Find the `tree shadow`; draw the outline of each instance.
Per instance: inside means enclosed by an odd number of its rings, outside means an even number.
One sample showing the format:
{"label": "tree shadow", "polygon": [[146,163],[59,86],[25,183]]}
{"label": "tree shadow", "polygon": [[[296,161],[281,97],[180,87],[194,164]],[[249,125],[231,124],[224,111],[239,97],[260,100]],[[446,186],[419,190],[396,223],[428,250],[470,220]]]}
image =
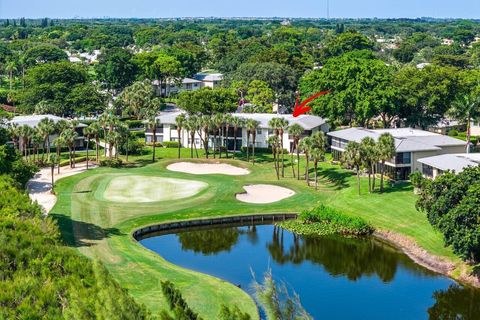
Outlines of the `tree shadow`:
{"label": "tree shadow", "polygon": [[[326,169],[321,169],[318,171],[318,175],[320,179],[323,179],[334,185],[335,189],[338,190],[343,189],[349,187],[348,180],[348,178],[354,175],[354,173],[348,171],[340,170],[333,168],[330,168]],[[314,171],[313,169],[312,172]]]}
{"label": "tree shadow", "polygon": [[[61,231],[62,237],[66,245],[73,247],[87,247],[95,245],[95,242],[118,235],[125,235],[118,228],[103,228],[95,224],[74,220],[67,216],[59,214],[48,214],[52,219],[56,221]],[[77,232],[74,234],[74,229]]]}
{"label": "tree shadow", "polygon": [[413,194],[413,186],[408,182],[398,182],[393,184],[386,182],[385,183],[384,192],[382,193],[390,193],[406,191],[411,191]]}

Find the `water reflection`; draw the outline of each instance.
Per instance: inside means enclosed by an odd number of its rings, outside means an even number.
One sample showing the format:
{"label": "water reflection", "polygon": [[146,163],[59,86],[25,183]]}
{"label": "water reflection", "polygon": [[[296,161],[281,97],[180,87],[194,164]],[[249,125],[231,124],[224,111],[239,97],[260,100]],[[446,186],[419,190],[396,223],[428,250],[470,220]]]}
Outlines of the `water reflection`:
{"label": "water reflection", "polygon": [[176,264],[225,279],[249,291],[252,279],[250,268],[258,275],[263,274],[267,267],[271,267],[274,278],[285,282],[300,294],[302,303],[308,312],[318,319],[431,319],[435,320],[452,319],[480,319],[480,290],[460,287],[447,278],[436,274],[416,264],[405,255],[389,245],[373,238],[350,238],[334,236],[324,237],[303,237],[271,225],[262,226],[239,226],[207,228],[167,235],[161,235],[141,240],[143,245],[157,252],[165,258]]}

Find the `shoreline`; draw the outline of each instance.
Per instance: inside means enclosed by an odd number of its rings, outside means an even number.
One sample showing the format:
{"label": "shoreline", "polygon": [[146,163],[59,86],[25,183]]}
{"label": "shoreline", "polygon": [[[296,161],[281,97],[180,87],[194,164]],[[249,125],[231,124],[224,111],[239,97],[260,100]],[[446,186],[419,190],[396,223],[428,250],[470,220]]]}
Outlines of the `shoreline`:
{"label": "shoreline", "polygon": [[460,275],[455,275],[455,270],[457,270],[458,265],[446,259],[429,253],[424,249],[419,246],[416,242],[405,236],[391,231],[377,230],[373,234],[373,236],[390,244],[401,250],[404,253],[416,263],[430,270],[448,277],[458,282],[463,285],[468,285],[476,288],[480,288],[480,278],[470,274],[465,274],[464,270],[460,270]]}

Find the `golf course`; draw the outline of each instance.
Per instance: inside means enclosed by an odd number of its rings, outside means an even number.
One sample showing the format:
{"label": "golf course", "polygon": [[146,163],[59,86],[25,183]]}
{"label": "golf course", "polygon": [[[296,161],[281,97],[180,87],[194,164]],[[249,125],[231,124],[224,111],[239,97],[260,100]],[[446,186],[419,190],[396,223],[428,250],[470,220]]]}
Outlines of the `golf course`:
{"label": "golf course", "polygon": [[[273,213],[295,213],[323,204],[333,207],[348,215],[362,217],[380,231],[388,231],[410,240],[429,253],[450,262],[460,269],[463,265],[450,249],[444,247],[441,234],[433,230],[424,214],[415,210],[415,198],[411,185],[406,183],[387,187],[384,193],[368,193],[368,179],[362,177],[361,194],[357,192],[356,177],[353,173],[327,161],[319,165],[319,183],[318,190],[293,177],[290,167],[285,167],[285,178],[277,179],[274,168],[267,155],[260,156],[263,161],[254,164],[239,160],[225,159],[207,160],[183,158],[179,160],[163,150],[158,150],[158,161],[154,163],[140,162],[125,168],[97,168],[56,181],[55,191],[58,198],[57,203],[49,214],[56,219],[66,242],[88,257],[102,261],[122,287],[126,288],[137,301],[143,304],[154,314],[167,306],[161,291],[161,281],[170,280],[179,288],[190,306],[205,319],[214,319],[223,305],[236,305],[254,318],[258,317],[257,305],[245,291],[226,281],[179,267],[165,260],[156,253],[143,247],[133,238],[132,233],[142,227],[167,222],[213,217]],[[237,195],[245,193],[250,185],[281,187],[287,193],[279,201],[264,203],[260,201],[238,201]],[[199,165],[221,163],[222,167],[234,167],[236,174],[231,175],[227,172],[206,170],[200,174],[184,170],[186,166],[168,167],[179,162],[190,163],[192,168]]]}

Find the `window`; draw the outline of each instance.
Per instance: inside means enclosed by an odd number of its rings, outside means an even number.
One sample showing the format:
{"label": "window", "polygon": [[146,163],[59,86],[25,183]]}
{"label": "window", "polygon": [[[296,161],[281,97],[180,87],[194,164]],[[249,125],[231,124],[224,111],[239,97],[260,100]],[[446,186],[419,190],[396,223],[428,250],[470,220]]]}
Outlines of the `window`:
{"label": "window", "polygon": [[433,176],[433,167],[425,164],[422,164],[422,171],[425,176],[432,178]]}
{"label": "window", "polygon": [[401,153],[397,153],[396,156],[395,163],[398,164],[410,164],[411,162],[411,153],[409,152],[399,152]]}
{"label": "window", "polygon": [[257,129],[257,135],[261,135],[262,133],[262,129]]}

